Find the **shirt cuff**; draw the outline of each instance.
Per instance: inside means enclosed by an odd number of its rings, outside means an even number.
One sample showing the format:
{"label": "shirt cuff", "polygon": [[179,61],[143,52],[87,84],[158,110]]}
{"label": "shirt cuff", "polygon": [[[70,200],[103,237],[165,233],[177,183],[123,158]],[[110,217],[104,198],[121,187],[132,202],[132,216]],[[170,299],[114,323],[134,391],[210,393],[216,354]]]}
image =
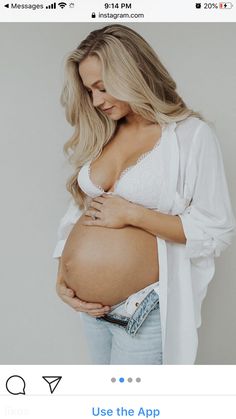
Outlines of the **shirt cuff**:
{"label": "shirt cuff", "polygon": [[214,238],[210,237],[198,226],[194,222],[192,218],[187,214],[181,214],[179,216],[181,220],[186,239],[186,256],[189,258],[207,257],[212,256],[218,256],[215,251],[216,246]]}

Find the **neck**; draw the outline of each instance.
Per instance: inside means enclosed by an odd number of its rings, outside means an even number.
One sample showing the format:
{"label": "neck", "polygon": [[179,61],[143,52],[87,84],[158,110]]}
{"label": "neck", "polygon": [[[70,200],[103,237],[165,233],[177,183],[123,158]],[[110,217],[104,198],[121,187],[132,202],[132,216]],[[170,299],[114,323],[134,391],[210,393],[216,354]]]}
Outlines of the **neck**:
{"label": "neck", "polygon": [[143,116],[133,113],[135,112],[131,112],[124,117],[124,122],[127,127],[138,129],[142,128],[155,124],[155,123],[142,117]]}

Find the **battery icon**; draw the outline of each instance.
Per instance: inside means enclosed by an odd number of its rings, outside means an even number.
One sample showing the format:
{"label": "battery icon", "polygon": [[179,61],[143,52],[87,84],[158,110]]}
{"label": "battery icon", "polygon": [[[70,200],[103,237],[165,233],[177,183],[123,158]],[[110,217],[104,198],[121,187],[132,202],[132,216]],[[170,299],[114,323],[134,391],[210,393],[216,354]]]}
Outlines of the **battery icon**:
{"label": "battery icon", "polygon": [[233,6],[234,5],[230,2],[224,2],[226,3],[221,2],[220,4],[219,2],[219,8],[222,9],[231,9]]}

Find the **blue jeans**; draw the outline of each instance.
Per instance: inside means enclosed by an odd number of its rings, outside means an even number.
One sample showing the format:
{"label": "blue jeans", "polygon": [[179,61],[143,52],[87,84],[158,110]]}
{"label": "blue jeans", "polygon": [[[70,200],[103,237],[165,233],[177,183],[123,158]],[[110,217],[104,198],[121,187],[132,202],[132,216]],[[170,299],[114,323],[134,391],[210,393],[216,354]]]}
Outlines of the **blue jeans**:
{"label": "blue jeans", "polygon": [[150,291],[139,305],[132,315],[127,315],[125,308],[126,300],[113,308],[107,316],[95,318],[85,313],[81,313],[81,317],[84,330],[87,340],[91,359],[93,364],[111,364],[116,365],[120,364],[127,365],[158,365],[162,364],[162,353],[161,330],[159,303],[159,296],[154,290]]}

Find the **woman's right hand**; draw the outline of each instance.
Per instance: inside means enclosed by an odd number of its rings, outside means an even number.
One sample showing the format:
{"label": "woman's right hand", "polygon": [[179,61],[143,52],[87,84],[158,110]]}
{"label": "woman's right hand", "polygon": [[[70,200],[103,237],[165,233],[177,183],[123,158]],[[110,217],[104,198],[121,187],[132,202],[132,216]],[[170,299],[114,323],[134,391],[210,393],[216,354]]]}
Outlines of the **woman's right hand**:
{"label": "woman's right hand", "polygon": [[80,312],[84,312],[92,316],[93,317],[101,317],[108,313],[110,311],[110,307],[108,306],[103,306],[102,304],[98,303],[89,303],[81,300],[76,296],[74,291],[72,289],[68,288],[61,274],[59,269],[56,285],[56,291],[58,295],[62,300],[64,302],[74,309],[75,311]]}

